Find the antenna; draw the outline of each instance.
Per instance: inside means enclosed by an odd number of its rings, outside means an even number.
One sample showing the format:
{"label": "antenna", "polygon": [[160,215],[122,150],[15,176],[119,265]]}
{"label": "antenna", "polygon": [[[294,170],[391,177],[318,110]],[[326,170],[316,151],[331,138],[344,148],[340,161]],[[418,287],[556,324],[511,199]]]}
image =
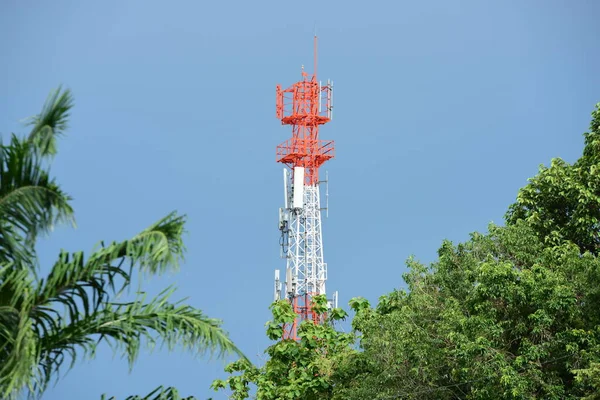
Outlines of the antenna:
{"label": "antenna", "polygon": [[283,169],[284,190],[284,208],[287,210],[289,208],[288,203],[288,172],[286,168]]}
{"label": "antenna", "polygon": [[331,80],[330,87],[331,94],[330,111],[330,119],[333,119],[333,80]]}
{"label": "antenna", "polygon": [[314,45],[314,78],[316,81],[317,73],[317,41],[316,28],[315,26]]}
{"label": "antenna", "polygon": [[329,196],[328,187],[328,171],[326,171],[326,218],[328,218],[328,208],[329,210],[328,203]]}
{"label": "antenna", "polygon": [[326,114],[327,118],[332,119],[333,95],[333,83],[328,78],[326,88],[327,91],[326,94],[326,99],[327,103],[326,108]]}
{"label": "antenna", "polygon": [[293,282],[292,271],[290,267],[287,267],[286,270],[286,291],[288,296],[289,296],[293,295],[293,291],[292,282]]}
{"label": "antenna", "polygon": [[334,302],[334,308],[337,308],[338,306],[338,291],[335,291],[333,296]]}
{"label": "antenna", "polygon": [[326,190],[325,191],[325,198],[326,202],[325,207],[320,208],[320,210],[325,211],[326,211],[326,218],[328,218],[328,200],[329,196],[328,187],[328,171],[326,171],[325,176],[326,176],[324,181],[319,181],[319,184],[324,183],[325,183]]}
{"label": "antenna", "polygon": [[276,301],[280,300],[280,289],[281,291],[280,282],[280,272],[277,268],[275,271],[275,275],[274,294],[274,301]]}
{"label": "antenna", "polygon": [[321,95],[322,91],[321,81],[319,81],[319,87],[318,91],[319,95],[319,101],[318,112],[321,113],[322,97]]}
{"label": "antenna", "polygon": [[304,202],[304,183],[305,169],[302,167],[294,167],[293,185],[293,205],[292,203],[294,209],[302,209]]}

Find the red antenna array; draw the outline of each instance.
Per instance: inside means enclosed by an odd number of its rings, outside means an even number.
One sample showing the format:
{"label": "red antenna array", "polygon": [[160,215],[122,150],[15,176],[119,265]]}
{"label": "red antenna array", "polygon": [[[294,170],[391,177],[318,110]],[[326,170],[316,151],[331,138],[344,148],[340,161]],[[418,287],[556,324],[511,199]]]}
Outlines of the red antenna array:
{"label": "red antenna array", "polygon": [[281,162],[291,168],[298,167],[305,168],[305,181],[307,185],[313,185],[318,183],[319,173],[319,167],[334,156],[334,141],[327,141],[319,139],[319,126],[327,123],[332,119],[333,83],[328,81],[324,87],[317,79],[317,37],[314,36],[314,72],[312,76],[302,69],[302,79],[283,91],[280,84],[276,89],[276,115],[283,125],[292,125],[292,137],[281,144],[277,148],[277,162]]}

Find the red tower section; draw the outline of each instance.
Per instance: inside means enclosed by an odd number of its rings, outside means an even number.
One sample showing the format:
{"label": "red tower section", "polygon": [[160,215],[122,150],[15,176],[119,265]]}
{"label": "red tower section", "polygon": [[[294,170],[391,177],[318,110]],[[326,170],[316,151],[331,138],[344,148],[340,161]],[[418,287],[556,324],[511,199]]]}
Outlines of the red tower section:
{"label": "red tower section", "polygon": [[283,90],[279,84],[276,89],[276,115],[283,125],[292,125],[292,137],[276,147],[276,160],[292,168],[305,167],[305,185],[316,185],[319,181],[319,167],[334,156],[334,142],[319,139],[319,126],[331,121],[333,106],[333,83],[328,81],[324,86],[317,79],[317,37],[314,36],[314,72],[312,76],[302,69],[302,80]]}

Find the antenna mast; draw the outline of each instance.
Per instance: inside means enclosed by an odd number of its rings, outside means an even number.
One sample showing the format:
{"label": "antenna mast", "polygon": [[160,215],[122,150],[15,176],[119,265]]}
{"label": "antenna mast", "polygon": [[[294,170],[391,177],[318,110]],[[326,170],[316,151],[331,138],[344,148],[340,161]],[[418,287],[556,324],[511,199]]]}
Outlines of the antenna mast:
{"label": "antenna mast", "polygon": [[313,54],[314,60],[314,75],[316,81],[317,73],[317,60],[318,56],[317,51],[317,37],[315,33],[314,39],[314,43],[313,48],[314,46],[314,56]]}
{"label": "antenna mast", "polygon": [[[281,232],[281,253],[286,262],[285,285],[280,282],[278,269],[275,273],[275,300],[286,299],[291,303],[297,316],[295,321],[284,329],[284,338],[297,339],[297,330],[299,323],[305,320],[321,323],[323,317],[315,314],[312,310],[312,296],[326,294],[327,265],[324,261],[321,218],[319,168],[327,161],[334,157],[334,142],[319,139],[319,127],[329,122],[332,118],[333,82],[328,81],[324,86],[317,79],[317,37],[315,32],[314,41],[314,72],[310,76],[302,67],[302,80],[285,89],[277,84],[276,91],[276,115],[283,125],[292,125],[292,137],[276,147],[276,161],[284,164],[284,207],[279,209],[279,228]],[[329,308],[337,307],[337,291],[328,302]]]}

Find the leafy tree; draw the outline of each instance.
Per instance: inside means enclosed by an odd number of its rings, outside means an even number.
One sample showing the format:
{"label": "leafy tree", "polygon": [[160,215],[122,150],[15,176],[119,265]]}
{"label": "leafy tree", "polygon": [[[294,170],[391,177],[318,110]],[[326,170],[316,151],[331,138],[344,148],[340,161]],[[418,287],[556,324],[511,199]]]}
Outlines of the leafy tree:
{"label": "leafy tree", "polygon": [[597,313],[600,277],[600,261],[591,254],[581,255],[576,245],[568,244],[546,248],[531,228],[522,222],[510,227],[491,226],[488,235],[474,234],[470,241],[456,246],[446,241],[440,250],[438,260],[428,268],[414,261],[409,262],[410,271],[405,275],[408,291],[398,291],[382,298],[375,309],[365,308],[358,313],[353,322],[355,328],[361,332],[361,367],[351,379],[345,382],[341,393],[352,399],[384,399],[388,398],[419,399],[515,398],[524,399],[542,398],[551,399],[579,398],[592,388],[575,380],[574,369],[586,368],[600,360],[598,344],[600,337]]}
{"label": "leafy tree", "polygon": [[[267,323],[267,334],[270,339],[278,341],[266,350],[269,359],[262,368],[254,366],[245,360],[240,360],[228,365],[225,370],[232,375],[225,380],[215,380],[211,387],[216,390],[229,388],[232,393],[230,398],[238,400],[249,398],[252,386],[256,387],[256,398],[261,400],[294,399],[314,400],[331,398],[334,389],[333,385],[336,361],[352,351],[349,346],[353,341],[353,335],[338,332],[333,328],[333,323],[346,317],[346,313],[340,309],[332,309],[324,324],[315,324],[310,321],[303,321],[298,328],[299,342],[292,339],[282,340],[284,325],[294,321],[295,315],[289,302],[283,300],[271,304],[273,320]],[[312,309],[320,316],[327,312],[326,296],[314,296]]]}
{"label": "leafy tree", "polygon": [[490,226],[488,235],[474,234],[468,242],[456,246],[446,241],[439,251],[439,260],[428,267],[411,260],[405,278],[409,289],[382,297],[376,309],[363,308],[354,319],[353,325],[361,334],[362,352],[356,356],[362,361],[354,376],[342,383],[342,391],[349,398],[361,399],[394,398],[538,398],[561,399],[595,395],[600,388],[599,357],[600,322],[597,311],[600,304],[600,267],[598,257],[599,182],[596,170],[600,159],[600,103],[593,112],[590,130],[586,135],[583,156],[572,166],[556,158],[548,169],[541,166],[539,174],[520,190],[516,202],[509,208],[506,227]]}
{"label": "leafy tree", "polygon": [[[143,292],[129,302],[117,303],[117,298],[130,284],[134,271],[144,274],[157,274],[177,268],[184,252],[182,237],[186,217],[172,212],[128,240],[107,244],[103,242],[90,253],[61,251],[47,276],[40,276],[34,245],[39,235],[50,231],[55,223],[74,221],[69,197],[49,174],[49,161],[57,152],[57,139],[65,130],[73,103],[70,91],[58,89],[50,95],[40,114],[30,119],[31,131],[27,138],[19,138],[13,134],[8,144],[0,144],[0,398],[11,398],[26,390],[33,395],[40,395],[51,380],[57,378],[65,362],[71,367],[80,357],[93,357],[99,344],[107,343],[127,357],[132,366],[143,344],[153,345],[160,341],[172,349],[176,344],[195,352],[211,351],[240,353],[220,326],[220,321],[206,317],[201,311],[183,303],[170,301],[175,288],[168,288],[155,298],[147,299]],[[176,390],[159,388],[154,394],[162,393],[176,400]]]}
{"label": "leafy tree", "polygon": [[598,103],[593,112],[589,131],[584,134],[585,145],[582,156],[572,165],[559,158],[552,159],[550,167],[540,166],[538,175],[530,179],[530,183],[519,191],[516,202],[510,206],[507,216],[507,224],[513,224],[519,220],[526,220],[548,244],[557,244],[566,239],[578,245],[582,252],[588,251],[597,255],[600,249],[600,103]]}
{"label": "leafy tree", "polygon": [[408,291],[397,291],[381,298],[377,308],[363,307],[352,323],[361,334],[362,352],[355,356],[361,361],[351,377],[341,384],[341,390],[348,398],[361,399],[396,398],[442,399],[467,398],[540,398],[557,399],[594,397],[600,388],[599,357],[600,322],[597,311],[600,304],[600,266],[597,258],[600,182],[596,171],[600,160],[600,103],[593,112],[590,130],[586,135],[583,155],[573,166],[555,158],[549,168],[541,167],[539,173],[518,194],[516,203],[509,208],[506,227],[490,226],[488,235],[474,234],[468,242],[457,245],[444,241],[437,260],[429,268],[411,259],[406,279]]}

